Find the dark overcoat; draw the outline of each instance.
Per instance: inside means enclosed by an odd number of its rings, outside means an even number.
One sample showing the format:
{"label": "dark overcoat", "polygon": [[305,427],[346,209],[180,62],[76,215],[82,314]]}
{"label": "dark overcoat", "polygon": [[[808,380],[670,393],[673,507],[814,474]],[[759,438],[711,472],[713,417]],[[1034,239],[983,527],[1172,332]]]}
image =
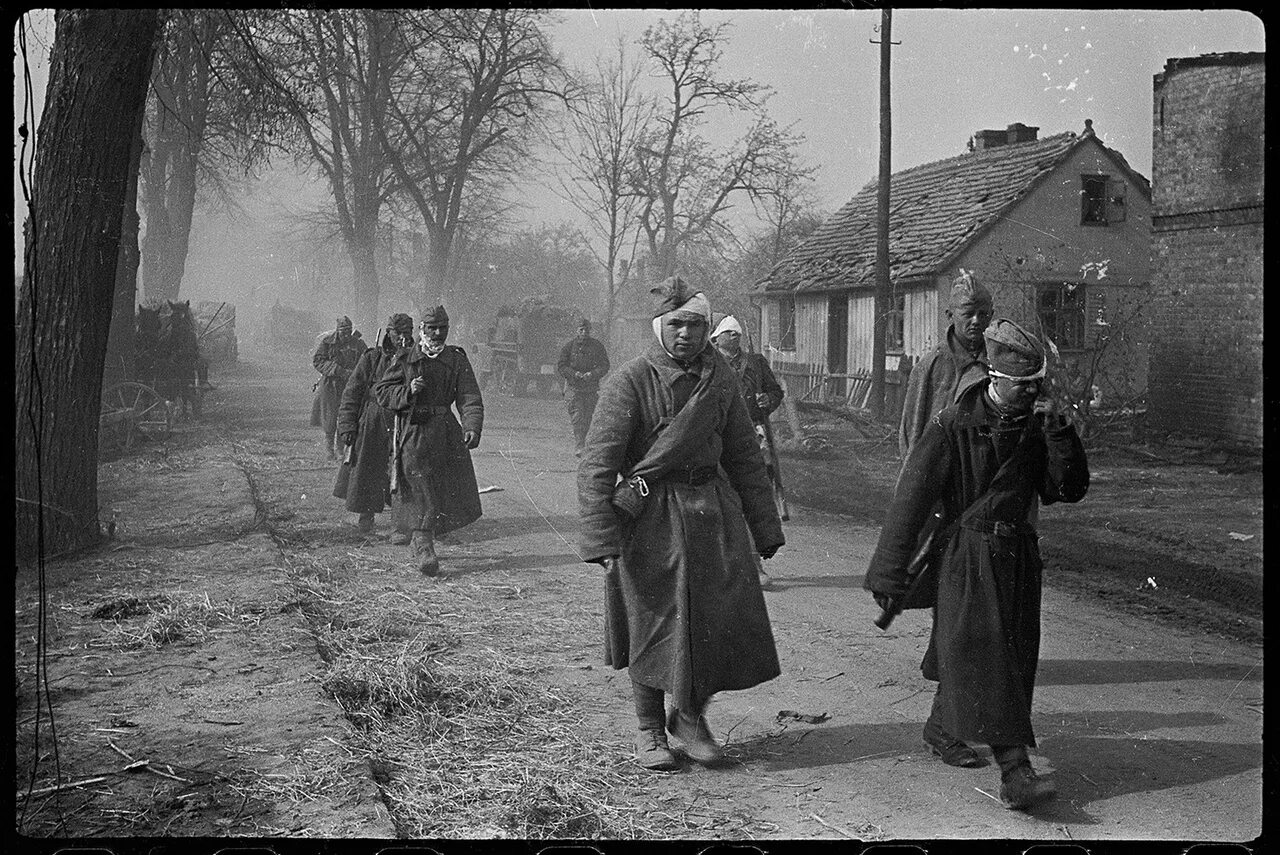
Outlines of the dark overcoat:
{"label": "dark overcoat", "polygon": [[338,436],[356,434],[350,463],[345,462],[340,466],[333,492],[333,496],[345,499],[346,510],[356,513],[378,513],[390,506],[390,454],[394,416],[392,412],[378,405],[374,391],[374,385],[395,356],[381,346],[365,350],[350,375],[341,397],[337,419]]}
{"label": "dark overcoat", "polygon": [[321,376],[315,391],[311,416],[311,425],[323,428],[327,436],[336,433],[337,416],[342,392],[350,375],[361,355],[368,348],[359,331],[355,332],[343,342],[338,342],[336,330],[317,337],[313,354],[313,365]]}
{"label": "dark overcoat", "polygon": [[[600,341],[589,336],[584,339],[574,338],[563,345],[560,351],[557,364],[557,371],[565,381],[566,392],[596,393],[601,380],[611,369],[606,349]],[[578,372],[586,373],[587,377],[577,377]]]}
{"label": "dark overcoat", "polygon": [[957,337],[952,326],[948,326],[945,339],[936,348],[922,356],[918,364],[912,369],[904,395],[898,435],[900,453],[904,461],[913,443],[918,439],[933,416],[943,409],[957,402],[965,391],[987,379],[987,366],[982,360],[985,356],[985,350],[976,359]]}
{"label": "dark overcoat", "polygon": [[[644,355],[633,359],[605,381],[577,475],[581,522],[581,556],[587,561],[618,555],[620,598],[609,597],[606,661],[615,668],[629,667],[635,681],[670,692],[679,706],[686,709],[718,691],[748,688],[778,676],[780,669],[759,578],[760,550],[775,549],[785,542],[761,454],[733,371],[713,347],[706,348],[686,370],[657,343]],[[649,492],[636,519],[621,518],[610,503],[619,474],[630,476],[667,429],[676,431],[660,464],[643,469]],[[687,405],[690,419],[674,419]]]}
{"label": "dark overcoat", "polygon": [[907,569],[922,526],[939,500],[948,520],[960,520],[945,548],[938,569],[937,603],[931,641],[922,666],[925,678],[939,681],[939,724],[947,732],[964,740],[996,745],[1035,745],[1030,716],[1040,638],[1041,562],[1035,529],[1027,522],[1035,503],[1077,502],[1087,493],[1089,474],[1084,448],[1074,428],[1056,416],[1047,429],[1036,416],[1028,416],[1002,471],[992,437],[991,417],[983,403],[987,382],[965,391],[958,403],[941,411],[931,420],[909,454],[863,584],[868,590],[897,597],[905,591]]}
{"label": "dark overcoat", "polygon": [[[785,395],[763,354],[740,351],[735,358],[728,360],[738,377],[748,412],[755,424],[762,424],[780,405]],[[766,406],[760,407],[756,400],[756,394],[764,393],[768,400]]]}
{"label": "dark overcoat", "polygon": [[[380,380],[374,384],[378,404],[395,412],[399,424],[398,443],[392,448],[392,467],[397,493],[412,501],[410,484],[404,475],[409,474],[430,484],[431,498],[436,515],[434,533],[441,534],[470,524],[483,515],[470,451],[463,442],[463,431],[473,431],[478,437],[483,429],[484,409],[481,393],[472,368],[463,348],[448,344],[438,358],[427,357],[418,346],[404,349],[393,359]],[[427,384],[418,394],[409,391],[413,377],[422,377]]]}

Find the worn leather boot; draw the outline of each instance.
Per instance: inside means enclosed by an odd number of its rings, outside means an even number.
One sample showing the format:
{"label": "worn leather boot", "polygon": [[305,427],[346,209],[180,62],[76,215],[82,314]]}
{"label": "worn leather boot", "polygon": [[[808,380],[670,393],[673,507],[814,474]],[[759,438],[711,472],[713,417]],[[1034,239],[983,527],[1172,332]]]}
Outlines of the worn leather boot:
{"label": "worn leather boot", "polygon": [[715,741],[710,732],[704,715],[699,714],[694,716],[674,708],[667,715],[667,732],[682,743],[682,750],[692,759],[700,764],[710,766],[723,761],[723,750]]}
{"label": "worn leather boot", "polygon": [[1049,781],[1039,778],[1029,763],[1017,766],[1002,774],[1002,781],[1000,789],[1000,799],[1007,808],[1015,810],[1025,810],[1051,799],[1056,795],[1056,787]]}
{"label": "worn leather boot", "polygon": [[439,571],[439,562],[434,549],[434,544],[431,532],[424,530],[415,530],[412,535],[411,544],[415,556],[418,562],[418,568],[425,576],[436,576]]}
{"label": "worn leather boot", "polygon": [[923,733],[923,741],[932,754],[939,757],[946,764],[962,768],[980,768],[989,765],[989,761],[966,743],[943,730],[930,719],[926,723]]}
{"label": "worn leather boot", "polygon": [[641,729],[637,736],[635,746],[635,755],[636,763],[645,768],[658,771],[671,771],[679,768],[679,762],[669,747],[666,734],[659,726],[655,729]]}
{"label": "worn leather boot", "polygon": [[333,460],[337,459],[335,451],[335,437],[332,435],[327,435],[325,440],[326,456],[328,460]]}
{"label": "worn leather boot", "polygon": [[408,532],[397,530],[391,533],[389,540],[392,545],[408,545],[411,541],[411,536]]}
{"label": "worn leather boot", "polygon": [[374,513],[361,513],[359,517],[357,524],[359,531],[366,534],[370,534],[374,532],[375,528]]}

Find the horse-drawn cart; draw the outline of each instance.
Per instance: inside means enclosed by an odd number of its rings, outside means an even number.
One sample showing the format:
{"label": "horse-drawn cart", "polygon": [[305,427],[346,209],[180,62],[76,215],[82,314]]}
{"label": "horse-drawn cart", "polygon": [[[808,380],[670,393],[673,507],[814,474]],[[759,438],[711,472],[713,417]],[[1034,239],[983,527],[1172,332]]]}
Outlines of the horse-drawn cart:
{"label": "horse-drawn cart", "polygon": [[173,405],[162,397],[150,386],[134,381],[124,381],[107,387],[101,396],[99,445],[130,448],[139,437],[149,441],[162,441],[168,438],[172,430],[173,420]]}

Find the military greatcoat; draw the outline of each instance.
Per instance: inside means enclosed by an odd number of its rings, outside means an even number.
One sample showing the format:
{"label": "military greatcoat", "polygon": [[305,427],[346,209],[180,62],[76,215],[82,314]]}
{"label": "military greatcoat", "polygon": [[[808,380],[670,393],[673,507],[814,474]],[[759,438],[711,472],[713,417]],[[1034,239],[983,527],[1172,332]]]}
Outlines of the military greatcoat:
{"label": "military greatcoat", "polygon": [[908,456],[863,585],[870,591],[900,597],[907,583],[906,571],[923,524],[940,500],[948,520],[959,520],[938,566],[937,605],[932,637],[922,667],[925,678],[940,681],[938,724],[948,733],[964,740],[995,745],[1035,745],[1030,713],[1039,650],[1042,564],[1035,530],[1027,521],[1034,503],[1077,502],[1085,495],[1090,479],[1085,453],[1075,429],[1055,415],[1047,428],[1034,414],[1022,417],[1017,431],[1005,431],[984,401],[987,382],[966,390],[958,403],[941,411],[929,423]]}
{"label": "military greatcoat", "polygon": [[[461,347],[447,344],[439,357],[428,357],[416,346],[399,352],[374,387],[378,404],[395,412],[399,423],[398,442],[392,450],[395,487],[404,500],[429,509],[435,519],[425,521],[436,535],[468,525],[483,515],[470,451],[463,442],[463,431],[473,431],[478,437],[483,429],[484,409],[481,393],[467,355]],[[413,377],[422,377],[427,385],[418,394],[409,391]],[[430,495],[415,496],[414,489],[426,490]],[[462,420],[454,416],[453,406]]]}
{"label": "military greatcoat", "polygon": [[317,386],[311,414],[311,425],[321,427],[330,438],[336,433],[338,409],[345,385],[360,356],[368,348],[359,331],[354,332],[345,341],[339,342],[336,330],[317,337],[313,354],[313,366],[321,375]]}
{"label": "military greatcoat", "polygon": [[355,434],[355,443],[351,452],[352,461],[341,464],[332,495],[345,499],[346,510],[356,513],[378,513],[390,506],[390,453],[394,414],[377,403],[373,386],[393,359],[394,354],[381,347],[368,348],[361,356],[344,387],[337,416],[337,432],[339,436]]}
{"label": "military greatcoat", "polygon": [[[621,597],[609,597],[606,661],[615,668],[629,667],[634,681],[671,693],[676,705],[686,709],[722,690],[745,689],[778,676],[780,669],[759,578],[759,552],[785,543],[762,457],[732,368],[711,346],[685,367],[657,344],[606,380],[578,470],[582,557],[588,561],[618,555]],[[639,465],[648,489],[636,518],[620,515],[610,503],[618,477],[635,474]],[[654,457],[655,445],[666,450]]]}

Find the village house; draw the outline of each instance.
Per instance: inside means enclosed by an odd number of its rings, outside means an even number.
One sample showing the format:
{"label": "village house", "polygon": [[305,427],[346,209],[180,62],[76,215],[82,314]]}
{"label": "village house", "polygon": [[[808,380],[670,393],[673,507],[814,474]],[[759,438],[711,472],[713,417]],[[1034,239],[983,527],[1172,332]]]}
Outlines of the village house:
{"label": "village house", "polygon": [[1182,432],[1244,446],[1260,447],[1263,434],[1263,293],[1265,111],[1265,53],[1218,54],[1169,59],[1163,72],[1154,76],[1152,194],[1153,252],[1152,346],[1148,425],[1155,433]]}
{"label": "village house", "polygon": [[[1084,131],[1038,138],[1038,128],[1015,123],[1002,130],[978,130],[964,154],[897,172],[891,176],[889,246],[892,293],[886,336],[889,411],[898,410],[907,368],[943,339],[948,321],[944,313],[951,282],[962,268],[972,271],[994,294],[996,314],[1027,325],[1053,341],[1060,356],[1058,376],[1070,379],[1074,400],[1084,406],[1133,407],[1146,389],[1147,350],[1142,315],[1150,280],[1150,185],[1119,153],[1103,144],[1086,119]],[[876,182],[871,182],[751,289],[760,308],[763,346],[779,372],[796,378],[817,377],[822,387],[809,394],[856,403],[865,399],[871,373],[876,250]]]}

